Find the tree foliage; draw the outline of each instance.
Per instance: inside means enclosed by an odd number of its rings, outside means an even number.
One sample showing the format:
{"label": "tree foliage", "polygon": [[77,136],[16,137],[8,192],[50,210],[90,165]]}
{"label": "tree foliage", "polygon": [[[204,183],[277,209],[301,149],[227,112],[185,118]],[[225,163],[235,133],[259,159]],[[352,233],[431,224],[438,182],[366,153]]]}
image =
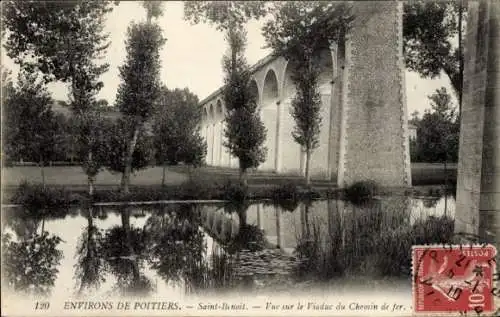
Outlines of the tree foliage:
{"label": "tree foliage", "polygon": [[186,2],[184,8],[185,18],[193,23],[206,22],[215,26],[218,30],[226,32],[226,40],[229,45],[229,52],[223,59],[223,67],[225,74],[223,95],[227,112],[225,120],[227,128],[224,132],[226,140],[223,144],[227,147],[230,153],[239,159],[240,179],[246,184],[246,172],[248,168],[257,167],[264,162],[267,150],[263,145],[265,141],[266,131],[260,117],[256,112],[257,106],[257,101],[251,90],[250,82],[251,76],[249,66],[244,56],[246,37],[245,24],[252,19],[258,19],[267,13],[266,2],[260,1],[206,1],[204,2]]}
{"label": "tree foliage", "polygon": [[114,2],[108,1],[69,1],[65,2],[39,1],[6,1],[3,5],[3,18],[4,26],[8,31],[5,46],[8,56],[28,72],[41,72],[46,82],[57,80],[65,82],[73,81],[75,75],[85,73],[87,78],[91,79],[87,84],[93,89],[99,90],[102,85],[96,78],[110,67],[105,63],[101,64],[95,63],[105,52],[109,45],[108,34],[104,33],[105,16],[112,10]]}
{"label": "tree foliage", "polygon": [[80,238],[79,238],[76,252],[77,264],[75,264],[75,278],[79,284],[79,292],[80,294],[87,290],[95,290],[105,281],[104,274],[104,262],[102,258],[102,248],[101,243],[103,239],[101,231],[94,225],[93,220],[92,207],[90,207],[87,212],[87,218],[88,224],[84,229]]}
{"label": "tree foliage", "polygon": [[106,165],[109,155],[109,149],[108,134],[112,124],[110,120],[105,118],[97,111],[88,111],[83,113],[77,114],[70,119],[72,127],[73,144],[75,145],[75,154],[83,169],[88,178],[89,186],[89,193],[92,194],[94,182],[97,175]]}
{"label": "tree foliage", "polygon": [[200,229],[201,225],[199,217],[193,213],[192,206],[185,205],[183,206],[176,206],[181,209],[150,216],[144,226],[148,240],[148,244],[150,247],[148,251],[149,255],[148,261],[152,269],[156,270],[159,276],[163,278],[166,282],[174,282],[178,283],[183,280],[188,288],[195,288],[205,280],[203,274],[205,268],[204,257],[206,251],[206,247],[203,240],[203,233]]}
{"label": "tree foliage", "polygon": [[3,128],[4,146],[3,152],[11,159],[18,160],[22,159],[28,161],[40,163],[43,166],[49,162],[61,157],[65,154],[64,143],[65,121],[63,116],[54,113],[51,109],[53,102],[50,94],[44,86],[37,80],[36,75],[30,75],[20,72],[18,86],[16,89],[12,89],[3,106],[3,116],[4,124]]}
{"label": "tree foliage", "polygon": [[153,18],[158,18],[162,16],[163,14],[163,6],[164,2],[162,1],[144,1],[143,0],[142,5],[145,9],[147,14],[147,20],[149,24]]}
{"label": "tree foliage", "polygon": [[102,247],[102,255],[106,264],[106,270],[116,276],[117,282],[115,289],[122,296],[149,296],[154,289],[154,285],[150,279],[141,272],[146,258],[148,249],[145,243],[145,233],[143,229],[132,227],[130,223],[130,208],[124,208],[120,210],[122,225],[113,227],[105,231],[105,234],[100,242]]}
{"label": "tree foliage", "polygon": [[457,115],[455,107],[452,102],[451,97],[447,90],[443,87],[429,97],[431,110],[426,110],[422,118],[417,123],[417,129],[416,152],[414,159],[423,162],[439,162],[450,161],[455,162],[458,160],[459,128],[460,124],[457,119]]}
{"label": "tree foliage", "polygon": [[128,137],[125,152],[124,168],[122,176],[122,191],[128,194],[129,190],[130,176],[134,159],[135,147],[138,140],[140,131],[143,127],[145,122],[150,118],[154,111],[161,95],[161,91],[160,72],[161,68],[160,51],[166,40],[163,36],[161,28],[158,24],[152,23],[151,18],[153,15],[158,16],[159,6],[155,6],[145,5],[148,17],[148,22],[133,23],[128,27],[127,34],[126,47],[127,55],[124,63],[120,68],[120,77],[122,81],[119,86],[116,100],[117,106],[123,114],[127,117],[126,121],[131,123],[130,128],[131,133],[125,133]]}
{"label": "tree foliage", "polygon": [[328,49],[332,42],[338,42],[347,31],[354,18],[351,13],[350,5],[344,3],[340,3],[321,1],[309,1],[305,2],[293,1],[285,2],[274,2],[269,10],[271,14],[270,18],[265,24],[262,31],[268,47],[272,48],[275,54],[281,56],[285,57],[285,59],[300,62],[303,58],[307,61],[323,50]]}
{"label": "tree foliage", "polygon": [[265,161],[267,150],[264,146],[266,135],[266,130],[260,116],[257,112],[257,100],[251,89],[251,75],[249,67],[244,55],[244,51],[246,40],[246,32],[243,30],[232,29],[228,32],[227,39],[230,47],[229,54],[224,57],[223,66],[225,74],[224,83],[223,96],[227,111],[225,120],[226,124],[226,128],[224,132],[226,139],[223,144],[227,147],[230,153],[239,159],[239,166],[241,173],[242,181],[246,183],[245,173],[248,168],[255,168]]}
{"label": "tree foliage", "polygon": [[194,24],[203,23],[208,23],[215,26],[220,31],[226,31],[232,28],[241,29],[243,28],[246,22],[252,19],[257,19],[263,16],[267,13],[265,1],[190,1],[184,3],[184,16],[186,20],[190,21]]}
{"label": "tree foliage", "polygon": [[[418,73],[425,78],[436,78],[443,72],[448,76],[454,90],[457,94],[461,92],[462,88],[462,76],[460,72],[460,68],[461,58],[459,50],[456,44],[457,36],[459,32],[460,2],[456,1],[447,2],[445,1],[410,1],[404,5],[403,25],[404,49],[404,56],[407,68]],[[462,19],[464,22],[467,17],[466,9],[461,11]],[[463,22],[461,31],[464,32],[465,24]]]}
{"label": "tree foliage", "polygon": [[154,145],[156,152],[156,163],[163,165],[174,165],[180,162],[199,167],[202,163],[206,154],[206,144],[200,134],[200,130],[202,118],[201,109],[198,104],[198,97],[192,93],[187,88],[171,90],[164,88],[157,115],[154,121],[153,129],[154,133]]}
{"label": "tree foliage", "polygon": [[123,64],[119,69],[120,77],[122,81],[119,85],[116,102],[117,106],[124,115],[135,117],[142,120],[148,119],[152,114],[159,99],[161,92],[161,86],[160,75],[161,65],[160,50],[166,41],[162,34],[161,28],[156,24],[142,23],[133,23],[128,27],[126,45],[127,56]]}
{"label": "tree foliage", "polygon": [[15,291],[31,295],[45,296],[49,295],[57,277],[58,271],[57,267],[62,259],[62,252],[56,248],[62,240],[57,235],[50,236],[46,231],[41,234],[35,233],[33,237],[29,240],[14,241],[9,234],[2,234],[2,276],[6,282],[5,286]]}
{"label": "tree foliage", "polygon": [[[83,125],[88,125],[81,130],[88,130],[91,125],[87,117],[93,117],[89,113],[98,103],[95,97],[104,84],[98,78],[109,69],[109,64],[100,62],[110,44],[108,40],[109,35],[104,32],[105,17],[118,2],[104,1],[92,1],[80,0],[63,2],[42,1],[8,1],[3,6],[3,24],[8,31],[5,47],[8,56],[20,65],[22,71],[30,74],[41,73],[45,82],[60,81],[70,84],[70,106],[77,116],[84,119]],[[96,176],[92,173],[99,168],[89,167],[84,164],[84,169],[89,179],[89,191],[92,191],[92,179]],[[92,162],[95,153],[85,152],[87,165],[99,165],[99,162]],[[94,148],[82,142],[84,148]],[[76,150],[81,153],[81,149]]]}
{"label": "tree foliage", "polygon": [[[112,123],[105,133],[106,140],[105,153],[106,158],[102,161],[106,163],[106,168],[115,173],[125,173],[127,155],[129,140],[131,139],[134,132],[135,122],[129,118],[124,117],[118,119]],[[148,134],[144,125],[139,131],[138,137],[134,149],[132,156],[131,167],[132,172],[145,168],[151,164],[154,154],[153,149],[152,138]]]}
{"label": "tree foliage", "polygon": [[329,49],[331,43],[340,41],[347,30],[353,18],[350,13],[350,7],[343,3],[325,2],[321,1],[297,2],[274,2],[270,10],[272,18],[268,20],[263,29],[263,34],[269,47],[273,49],[275,55],[283,56],[293,66],[291,78],[296,88],[296,93],[292,100],[290,112],[295,121],[295,125],[292,135],[295,141],[301,145],[306,155],[306,183],[309,184],[309,170],[312,151],[319,146],[319,136],[321,125],[321,97],[319,93],[319,77],[320,73],[319,64],[321,52]]}

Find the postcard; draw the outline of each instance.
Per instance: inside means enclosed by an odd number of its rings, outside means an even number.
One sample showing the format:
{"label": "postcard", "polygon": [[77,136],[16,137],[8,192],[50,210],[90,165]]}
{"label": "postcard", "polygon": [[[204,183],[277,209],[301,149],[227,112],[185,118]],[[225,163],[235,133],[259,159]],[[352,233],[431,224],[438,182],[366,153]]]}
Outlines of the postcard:
{"label": "postcard", "polygon": [[2,1],[2,152],[1,309],[4,316],[492,316],[500,316],[499,254],[500,237],[499,104],[499,3],[491,0],[473,1],[82,1]]}

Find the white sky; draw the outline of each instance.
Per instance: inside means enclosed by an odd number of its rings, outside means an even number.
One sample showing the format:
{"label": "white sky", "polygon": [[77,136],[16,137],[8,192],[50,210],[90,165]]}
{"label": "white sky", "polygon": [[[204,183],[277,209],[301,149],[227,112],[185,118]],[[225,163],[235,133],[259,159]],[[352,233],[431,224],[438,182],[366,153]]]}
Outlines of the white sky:
{"label": "white sky", "polygon": [[[164,14],[158,21],[167,40],[162,52],[162,68],[161,77],[163,82],[170,88],[182,88],[187,87],[201,99],[206,97],[221,86],[223,82],[223,76],[221,62],[227,46],[224,40],[224,35],[213,27],[206,24],[192,25],[183,19],[183,3],[179,1],[164,2]],[[108,51],[106,61],[110,63],[110,70],[102,76],[104,87],[101,91],[99,97],[107,99],[110,104],[114,103],[117,88],[119,83],[118,68],[123,62],[125,55],[125,39],[127,27],[132,20],[139,21],[145,19],[145,11],[141,6],[140,2],[123,1],[109,14],[106,28],[110,35],[111,45]],[[429,106],[427,96],[443,85],[451,92],[448,78],[444,76],[435,80],[421,80],[418,74],[407,72],[406,76],[408,115],[417,110],[421,113]],[[247,27],[248,39],[246,54],[249,63],[253,64],[270,53],[270,49],[263,49],[265,43],[260,31],[262,23],[256,22],[250,22]],[[53,98],[67,100],[67,88],[61,84],[51,84],[50,89],[53,93]],[[2,64],[12,71],[15,79],[17,68],[11,60],[2,53]]]}

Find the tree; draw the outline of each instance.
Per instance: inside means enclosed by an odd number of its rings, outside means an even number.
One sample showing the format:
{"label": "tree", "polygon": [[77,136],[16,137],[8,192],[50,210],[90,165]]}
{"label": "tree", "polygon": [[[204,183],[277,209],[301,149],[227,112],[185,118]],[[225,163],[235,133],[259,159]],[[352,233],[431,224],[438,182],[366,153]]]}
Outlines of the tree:
{"label": "tree", "polygon": [[417,147],[419,160],[425,162],[443,162],[452,161],[456,162],[458,158],[459,128],[459,124],[456,111],[452,102],[451,97],[445,88],[442,87],[429,97],[431,105],[431,111],[427,110],[418,124]]}
{"label": "tree", "polygon": [[410,118],[409,123],[416,124],[419,122],[419,118],[420,114],[419,111],[416,110],[411,113],[411,120]]}
{"label": "tree", "polygon": [[[41,73],[45,82],[59,81],[70,84],[70,105],[76,117],[84,120],[83,125],[88,125],[81,130],[88,131],[92,129],[91,121],[96,115],[91,112],[99,105],[95,98],[97,94],[104,84],[98,78],[110,68],[108,63],[97,63],[104,55],[110,43],[108,39],[109,35],[104,32],[105,17],[119,2],[102,1],[39,2],[35,1],[7,1],[3,7],[3,13],[4,25],[9,32],[5,46],[8,56],[14,60],[26,73]],[[85,161],[89,164],[83,164],[83,168],[89,179],[95,178],[95,172],[99,170],[93,167],[101,162],[92,161],[99,156],[92,152],[82,153],[82,149],[96,149],[90,143],[95,144],[99,142],[84,142],[79,144],[84,147],[76,150],[81,156],[86,155]],[[89,193],[93,190],[89,182]]]}
{"label": "tree", "polygon": [[147,23],[151,23],[152,19],[161,17],[163,14],[163,4],[165,4],[161,1],[143,1],[142,4],[143,8],[147,9],[146,10],[147,16]]}
{"label": "tree", "polygon": [[[425,78],[435,78],[443,72],[449,77],[452,86],[459,99],[459,113],[461,108],[463,73],[463,61],[462,38],[464,31],[467,14],[463,0],[449,2],[429,1],[412,1],[405,3],[403,19],[404,55],[407,69],[418,73]],[[458,47],[454,44],[458,37]]]}
{"label": "tree", "polygon": [[271,9],[272,17],[268,20],[263,29],[263,34],[269,47],[273,49],[275,55],[282,56],[291,64],[295,66],[292,71],[292,80],[296,88],[296,92],[291,105],[291,114],[295,121],[295,125],[292,135],[294,139],[302,148],[306,155],[306,163],[305,174],[306,184],[310,185],[310,164],[312,152],[319,146],[319,134],[321,126],[321,98],[319,92],[319,54],[322,50],[329,49],[331,42],[338,42],[346,31],[352,18],[349,14],[348,6],[329,2],[312,1],[308,2],[274,2]]}
{"label": "tree", "polygon": [[195,24],[202,22],[214,25],[218,30],[226,32],[233,28],[241,29],[249,20],[261,18],[267,13],[265,1],[193,1],[184,3],[184,13],[185,19]]}
{"label": "tree", "polygon": [[261,119],[257,111],[257,97],[252,92],[250,85],[251,75],[249,67],[243,55],[246,38],[246,34],[244,30],[230,29],[227,36],[230,47],[230,55],[225,57],[223,62],[225,74],[223,96],[227,111],[225,119],[226,124],[226,128],[224,132],[226,139],[223,144],[227,147],[230,153],[239,159],[240,180],[245,187],[247,184],[247,168],[255,168],[265,161],[267,149],[264,145],[267,132]]}
{"label": "tree", "polygon": [[[125,168],[122,175],[122,190],[125,194],[129,192],[130,175],[132,168],[133,155],[136,144],[139,137],[139,133],[145,123],[151,116],[159,99],[161,91],[160,76],[160,50],[166,40],[163,36],[161,28],[150,20],[153,14],[150,10],[159,8],[156,6],[145,5],[148,16],[148,22],[132,23],[127,30],[127,37],[126,46],[127,54],[125,62],[120,68],[120,75],[122,82],[118,88],[117,99],[117,103],[118,107],[123,114],[128,117],[127,121],[131,122],[131,135],[128,141],[125,158]],[[154,15],[159,14],[155,11]]]}
{"label": "tree", "polygon": [[36,75],[20,73],[18,87],[11,92],[4,105],[4,152],[10,159],[22,159],[33,162],[38,162],[41,169],[42,180],[42,184],[45,184],[44,175],[44,167],[50,162],[61,156],[63,151],[64,139],[64,118],[55,114],[51,109],[53,102],[49,92],[41,83],[37,81]]}
{"label": "tree", "polygon": [[108,137],[112,124],[110,120],[102,117],[98,111],[88,111],[87,112],[75,115],[71,120],[72,124],[73,141],[76,148],[76,155],[78,160],[81,164],[86,175],[89,187],[89,194],[91,197],[94,193],[94,185],[97,174],[105,167],[109,156],[109,148]]}
{"label": "tree", "polygon": [[162,186],[164,185],[165,179],[165,170],[167,165],[174,165],[183,162],[190,166],[200,166],[206,154],[206,144],[200,134],[200,128],[202,119],[201,110],[198,104],[198,97],[192,93],[186,88],[182,90],[176,89],[171,91],[164,87],[160,104],[153,124],[154,138],[154,146],[156,155],[156,163],[163,165],[163,171]]}
{"label": "tree", "polygon": [[[118,118],[114,123],[112,123],[106,132],[106,158],[104,161],[107,168],[112,172],[124,174],[127,169],[127,161],[129,141],[132,137],[131,133],[135,133],[135,123],[130,117]],[[145,168],[150,165],[153,158],[153,149],[152,138],[147,134],[144,125],[138,131],[138,135],[133,151],[129,167],[129,171],[132,172]]]}
{"label": "tree", "polygon": [[246,43],[246,33],[243,27],[248,20],[261,17],[266,14],[265,2],[253,1],[230,1],[226,2],[210,1],[203,2],[186,2],[184,8],[185,18],[193,23],[206,22],[215,25],[217,29],[226,32],[226,39],[229,45],[229,54],[223,58],[223,66],[225,73],[223,94],[227,112],[225,120],[227,127],[224,133],[226,140],[223,144],[227,147],[230,153],[239,159],[240,180],[246,187],[247,183],[247,169],[258,166],[264,162],[267,150],[263,145],[266,137],[266,130],[259,116],[256,112],[257,106],[257,101],[250,88],[251,75],[248,63],[244,57],[244,51]]}
{"label": "tree", "polygon": [[113,1],[80,1],[58,2],[20,1],[6,1],[3,5],[3,24],[8,31],[5,46],[8,56],[29,73],[38,72],[43,73],[45,82],[58,81],[74,83],[77,78],[82,79],[87,78],[88,89],[99,90],[103,83],[96,79],[110,67],[107,63],[99,64],[95,63],[105,52],[109,45],[108,34],[104,33],[105,16],[113,9]]}
{"label": "tree", "polygon": [[2,132],[4,135],[4,140],[1,152],[1,156],[2,166],[5,166],[10,160],[7,153],[7,149],[5,139],[6,127],[9,123],[4,119],[7,115],[6,108],[7,102],[12,95],[15,91],[11,76],[11,71],[6,68],[2,65],[0,65],[1,75],[1,84],[0,91],[2,110],[2,128],[3,126]]}

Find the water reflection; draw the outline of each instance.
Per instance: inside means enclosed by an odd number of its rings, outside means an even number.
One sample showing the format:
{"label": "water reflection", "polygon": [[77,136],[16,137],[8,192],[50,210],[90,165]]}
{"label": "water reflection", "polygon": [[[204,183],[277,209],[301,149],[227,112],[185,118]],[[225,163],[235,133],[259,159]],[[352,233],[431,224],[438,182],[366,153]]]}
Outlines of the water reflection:
{"label": "water reflection", "polygon": [[97,289],[104,280],[104,261],[101,256],[103,237],[102,233],[94,223],[94,216],[93,209],[91,206],[89,209],[82,212],[82,216],[86,218],[87,224],[83,229],[76,249],[77,263],[75,267],[75,279],[79,282],[78,295],[82,295],[87,290],[91,291]]}
{"label": "water reflection", "polygon": [[[362,274],[373,280],[385,277],[409,277],[409,247],[413,243],[438,243],[449,238],[453,231],[451,219],[439,218],[443,213],[439,200],[432,208],[426,208],[425,202],[405,197],[387,197],[355,206],[342,201],[310,201],[306,203],[286,202],[276,205],[263,203],[238,205],[191,205],[187,204],[139,207],[94,207],[68,210],[51,217],[48,211],[41,214],[23,209],[3,209],[5,229],[2,235],[3,263],[5,284],[15,291],[36,295],[51,295],[98,296],[114,296],[141,297],[158,296],[173,291],[182,294],[268,289],[283,290],[303,287],[304,283]],[[453,215],[454,201],[448,198],[447,206],[448,214]],[[74,290],[65,285],[72,277],[75,281]]]}
{"label": "water reflection", "polygon": [[25,213],[20,212],[18,217],[12,218],[7,222],[12,232],[2,232],[2,252],[3,284],[8,288],[26,295],[43,296],[45,297],[50,295],[56,279],[59,272],[58,268],[62,257],[62,252],[57,248],[63,240],[57,235],[51,234],[44,230],[43,224],[39,233],[37,232],[40,223],[44,223],[45,219],[37,217],[29,218],[24,217]]}
{"label": "water reflection", "polygon": [[147,259],[148,255],[147,251],[146,234],[143,228],[134,228],[131,224],[130,220],[131,216],[131,207],[123,207],[119,209],[121,220],[121,225],[116,225],[105,231],[100,243],[103,251],[102,256],[109,272],[115,276],[117,281],[113,291],[123,296],[146,296],[153,292],[154,288],[153,283],[143,274],[141,269],[144,265],[144,261]]}

